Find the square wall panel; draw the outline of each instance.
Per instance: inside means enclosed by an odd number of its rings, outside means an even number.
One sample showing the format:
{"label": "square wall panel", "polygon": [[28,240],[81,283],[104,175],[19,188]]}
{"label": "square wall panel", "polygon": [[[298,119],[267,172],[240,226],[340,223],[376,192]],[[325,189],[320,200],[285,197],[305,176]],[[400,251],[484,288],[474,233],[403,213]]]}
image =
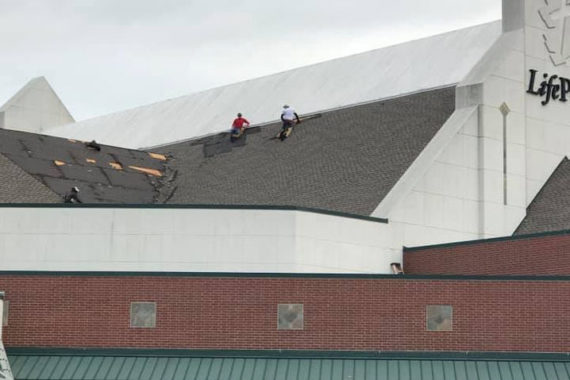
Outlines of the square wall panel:
{"label": "square wall panel", "polygon": [[304,321],[303,304],[278,304],[278,330],[303,330],[304,326]]}
{"label": "square wall panel", "polygon": [[156,302],[131,302],[130,323],[130,328],[156,328]]}
{"label": "square wall panel", "polygon": [[449,305],[428,305],[426,308],[426,327],[427,331],[453,331],[453,307]]}

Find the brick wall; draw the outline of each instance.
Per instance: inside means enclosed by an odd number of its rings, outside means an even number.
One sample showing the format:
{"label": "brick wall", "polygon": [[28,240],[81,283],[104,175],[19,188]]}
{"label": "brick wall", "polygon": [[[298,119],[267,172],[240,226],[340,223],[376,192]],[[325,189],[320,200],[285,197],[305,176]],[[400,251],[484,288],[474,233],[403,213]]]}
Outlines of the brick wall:
{"label": "brick wall", "polygon": [[493,240],[470,243],[461,243],[456,245],[438,246],[404,250],[404,269],[407,274],[439,274],[462,275],[570,275],[570,233],[520,238],[514,238],[510,240]]}
{"label": "brick wall", "polygon": [[[4,330],[7,347],[93,347],[219,349],[371,350],[400,351],[409,350],[434,351],[515,351],[570,352],[570,281],[520,281],[432,280],[380,278],[291,278],[114,276],[110,277],[29,275],[0,275],[0,290],[4,290],[10,303],[9,325]],[[157,301],[157,320],[155,329],[129,328],[129,310],[131,301]],[[279,303],[304,303],[304,331],[277,331],[277,307]],[[426,305],[453,305],[453,332],[426,332]]]}

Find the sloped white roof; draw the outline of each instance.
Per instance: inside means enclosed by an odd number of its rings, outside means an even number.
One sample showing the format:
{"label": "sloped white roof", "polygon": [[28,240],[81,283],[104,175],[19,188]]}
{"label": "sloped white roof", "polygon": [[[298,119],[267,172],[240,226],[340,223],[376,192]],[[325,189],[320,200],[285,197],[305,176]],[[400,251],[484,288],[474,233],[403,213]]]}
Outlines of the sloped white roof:
{"label": "sloped white roof", "polygon": [[497,21],[406,43],[333,60],[205,91],[67,125],[48,131],[52,135],[83,140],[95,139],[102,143],[131,148],[151,147],[222,131],[228,129],[237,112],[242,112],[254,125],[277,120],[283,104],[289,104],[302,114],[338,108],[346,106],[454,84],[462,80],[501,34],[501,22]]}

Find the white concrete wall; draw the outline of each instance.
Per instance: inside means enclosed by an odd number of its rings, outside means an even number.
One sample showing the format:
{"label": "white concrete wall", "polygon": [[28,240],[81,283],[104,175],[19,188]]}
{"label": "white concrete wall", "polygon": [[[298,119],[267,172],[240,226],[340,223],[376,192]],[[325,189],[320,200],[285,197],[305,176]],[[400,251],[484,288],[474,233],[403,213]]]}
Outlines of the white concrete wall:
{"label": "white concrete wall", "polygon": [[224,272],[338,272],[389,273],[392,260],[401,256],[400,250],[391,250],[388,243],[390,234],[388,225],[370,221],[297,211],[198,209],[168,209],[144,208],[140,209],[78,208],[0,208],[0,270],[103,271],[161,271],[190,272],[201,271]]}
{"label": "white concrete wall", "polygon": [[411,246],[473,239],[479,238],[478,214],[479,198],[478,182],[479,178],[478,106],[468,106],[456,110],[376,210],[373,215],[377,217],[383,216],[389,218],[393,233],[393,246]]}
{"label": "white concrete wall", "polygon": [[[541,98],[527,93],[525,99],[526,105],[527,140],[526,154],[527,158],[527,201],[532,200],[564,156],[570,155],[570,102],[564,103],[552,100],[546,107],[541,105]],[[545,72],[563,77],[570,78],[570,60],[564,64],[555,65],[546,49],[544,35],[553,43],[556,37],[562,35],[561,26],[556,24],[556,28],[549,30],[539,15],[539,10],[546,5],[544,1],[536,0],[525,0],[525,83],[528,84],[530,76],[529,69],[536,69],[541,73]],[[564,32],[565,41],[570,40],[570,26]],[[550,2],[555,5],[558,1],[551,0]]]}
{"label": "white concrete wall", "polygon": [[[395,234],[394,240],[410,246],[511,235],[526,215],[526,209],[565,155],[570,154],[570,102],[551,101],[546,107],[541,105],[541,98],[526,93],[530,79],[529,68],[570,79],[570,58],[565,65],[554,65],[545,46],[544,34],[552,33],[539,15],[539,9],[546,6],[545,0],[505,0],[506,6],[505,32],[458,86],[457,95],[457,110],[438,134],[455,133],[452,138],[441,139],[436,136],[392,191],[383,201],[373,215],[389,219]],[[504,205],[503,140],[503,115],[500,108],[505,103],[510,109],[507,118],[507,201]],[[456,116],[470,107],[476,107],[477,112],[466,120]],[[565,39],[570,40],[570,27],[565,32]]]}
{"label": "white concrete wall", "polygon": [[[526,137],[525,126],[524,47],[522,30],[515,30],[502,35],[458,86],[456,96],[457,109],[408,171],[404,177],[413,173],[414,181],[403,186],[399,183],[392,191],[396,199],[385,198],[373,215],[389,219],[402,245],[412,246],[504,236],[511,234],[524,217],[528,203],[526,197]],[[499,109],[505,103],[510,109],[507,119],[507,203],[504,204],[503,139],[503,115]]]}
{"label": "white concrete wall", "polygon": [[[541,105],[542,98],[527,93],[530,79],[530,69],[570,78],[570,60],[564,65],[554,65],[545,44],[545,35],[549,38],[563,35],[566,40],[570,40],[570,28],[562,29],[562,21],[553,29],[549,29],[539,14],[539,10],[547,6],[546,0],[504,0],[512,7],[512,14],[506,15],[505,27],[524,24],[523,28],[504,34],[502,40],[506,42],[501,47],[500,61],[482,79],[482,98],[480,102],[480,121],[479,128],[480,148],[481,192],[480,233],[482,237],[502,236],[512,234],[525,216],[527,208],[563,158],[570,153],[570,102],[551,101],[547,106]],[[507,156],[508,176],[508,206],[501,205],[502,175],[502,116],[498,108],[505,102],[511,110],[508,116]],[[567,3],[560,0],[550,0],[548,4],[561,5]]]}
{"label": "white concrete wall", "polygon": [[428,166],[424,173],[418,176],[417,182],[393,209],[389,214],[391,224],[402,245],[411,246],[476,239],[479,237],[478,213],[479,200],[478,177],[479,179],[478,162],[477,112],[473,112],[461,125],[458,131]]}
{"label": "white concrete wall", "polygon": [[[455,134],[445,140],[433,139],[428,147],[438,153],[424,162],[421,171],[415,174],[418,178],[416,183],[408,189],[395,189],[400,199],[388,208],[380,206],[374,215],[389,219],[403,245],[412,246],[459,241],[510,235],[524,218],[529,201],[526,196],[526,136],[523,32],[519,30],[504,34],[501,38],[457,88],[457,109],[455,115],[475,106],[476,112],[471,113],[468,119],[457,119],[451,130]],[[503,115],[499,109],[505,103],[510,109],[507,119],[507,203],[504,204],[503,140]],[[449,125],[444,125],[439,133],[445,133]],[[420,156],[417,161],[426,160],[425,156]]]}
{"label": "white concrete wall", "polygon": [[301,212],[296,215],[296,261],[303,264],[298,271],[307,272],[335,272],[390,273],[390,264],[394,262],[401,262],[402,254],[402,249],[401,245],[392,246],[392,226],[373,222],[341,217],[333,217],[321,214]]}

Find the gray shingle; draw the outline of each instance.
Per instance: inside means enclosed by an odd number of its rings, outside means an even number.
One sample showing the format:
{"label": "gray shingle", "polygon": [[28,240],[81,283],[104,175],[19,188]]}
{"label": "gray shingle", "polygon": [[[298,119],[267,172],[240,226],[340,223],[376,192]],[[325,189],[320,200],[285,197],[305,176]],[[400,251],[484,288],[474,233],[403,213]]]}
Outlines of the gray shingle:
{"label": "gray shingle", "polygon": [[562,230],[566,230],[570,229],[570,160],[565,157],[527,209],[527,215],[513,235],[520,235]]}
{"label": "gray shingle", "polygon": [[0,154],[0,203],[57,203],[61,201],[61,197],[52,191],[45,185],[16,165],[6,157]]}
{"label": "gray shingle", "polygon": [[296,126],[290,138],[282,142],[273,138],[280,129],[279,123],[262,127],[236,144],[231,144],[227,133],[164,147],[160,150],[173,156],[168,165],[178,172],[177,189],[169,203],[279,205],[309,207],[365,215],[370,215],[380,202],[452,113],[455,105],[455,88],[445,88],[323,113],[322,117],[304,122]]}

